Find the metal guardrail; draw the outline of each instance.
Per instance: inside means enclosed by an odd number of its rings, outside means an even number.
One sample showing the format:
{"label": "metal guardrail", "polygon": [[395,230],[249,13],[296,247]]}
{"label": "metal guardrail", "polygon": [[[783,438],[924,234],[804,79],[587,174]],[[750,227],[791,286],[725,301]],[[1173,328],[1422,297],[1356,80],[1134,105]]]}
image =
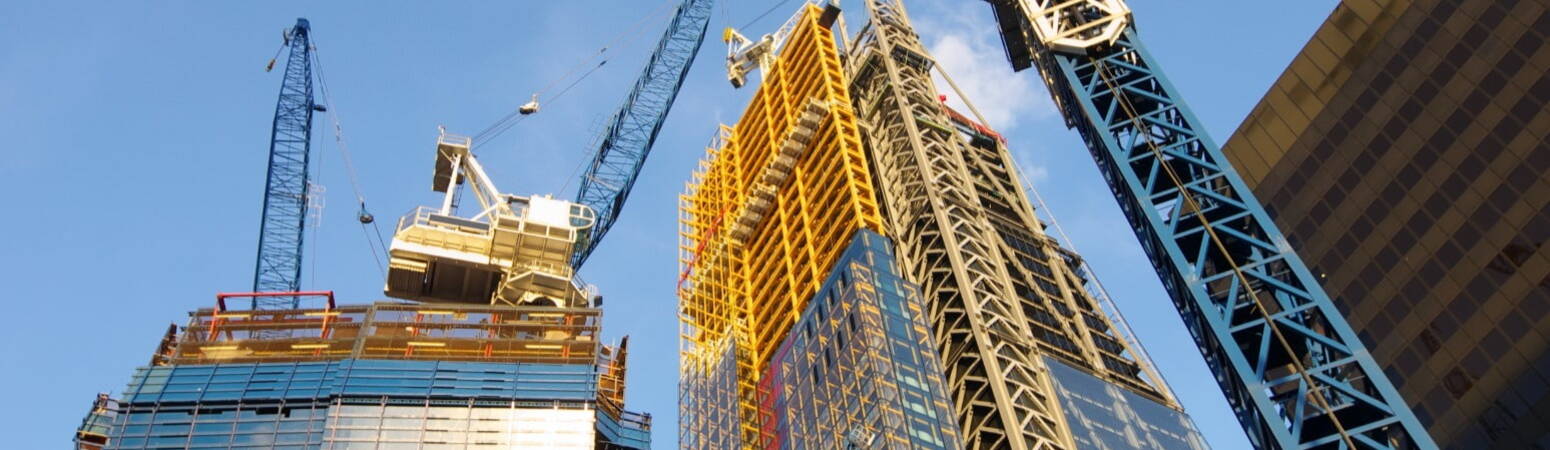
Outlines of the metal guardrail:
{"label": "metal guardrail", "polygon": [[472,140],[471,137],[452,134],[445,134],[445,133],[438,136],[438,145],[447,144],[471,148],[472,144]]}

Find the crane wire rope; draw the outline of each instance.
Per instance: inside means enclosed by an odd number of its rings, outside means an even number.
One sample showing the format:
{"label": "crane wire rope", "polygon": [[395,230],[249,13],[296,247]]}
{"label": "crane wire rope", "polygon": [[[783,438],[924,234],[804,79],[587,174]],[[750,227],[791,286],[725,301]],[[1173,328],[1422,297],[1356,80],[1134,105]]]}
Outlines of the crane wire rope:
{"label": "crane wire rope", "polygon": [[[589,155],[583,155],[569,174],[563,179],[565,180],[557,192],[567,192],[569,188],[570,183],[580,178],[577,176],[587,164],[593,160]],[[630,33],[632,38],[638,36],[645,30],[644,26],[648,21],[644,19],[636,23],[635,29]],[[658,7],[650,16],[659,15],[669,10],[662,7],[675,3],[675,0],[668,0]],[[613,42],[617,42],[625,37],[621,35],[614,38],[604,49],[611,47]],[[596,179],[592,178],[593,181],[607,185]],[[598,139],[603,138],[600,135]]]}
{"label": "crane wire rope", "polygon": [[[514,111],[472,138],[472,146],[477,149],[531,116]],[[573,81],[548,101],[551,102],[557,101],[578,84],[586,79],[604,65],[608,61],[605,59]]]}
{"label": "crane wire rope", "polygon": [[[316,45],[317,40],[313,39],[311,52],[314,64],[317,69],[319,92],[322,96],[326,112],[332,123],[336,146],[340,153],[354,194],[359,205],[358,219],[362,229],[363,236],[367,242],[379,272],[386,277],[382,255],[387,252],[387,246],[380,230],[380,226],[367,211],[366,202],[352,158],[342,131],[342,125],[331,97],[331,92],[326,81],[325,68]],[[376,234],[376,241],[372,242],[372,235],[366,227],[369,221]],[[321,171],[322,159],[318,164]],[[314,270],[316,265],[314,258]]]}
{"label": "crane wire rope", "polygon": [[[1135,333],[1119,311],[1102,282],[1083,257],[1080,268],[1087,271],[1105,309],[1113,310],[1113,315],[1106,314],[1120,326],[1124,333],[1125,340],[1146,364],[1146,373],[1162,385],[1162,391],[1178,403],[1178,397],[1167,380],[1156,368],[1155,362],[1135,338]],[[1015,158],[1009,159],[1025,190],[1032,194],[1039,207],[1050,220],[1062,240],[1072,253],[1080,254],[1074,242],[1064,230],[1049,207]],[[980,123],[988,127],[989,123],[949,75],[939,62],[933,65],[949,86]]]}
{"label": "crane wire rope", "polygon": [[738,29],[745,29],[772,13],[782,6],[789,2],[791,0],[781,0],[773,4],[770,8],[769,8],[743,25]]}
{"label": "crane wire rope", "polygon": [[[547,92],[576,73],[576,71],[595,60],[599,60],[597,64],[569,84],[551,98],[546,98],[544,102],[549,103],[557,101],[572,88],[587,78],[608,62],[607,51],[625,39],[639,35],[644,29],[645,24],[672,10],[666,7],[672,5],[674,0],[666,0],[643,16],[630,26],[612,36],[596,51],[579,59],[563,74],[550,82],[533,95],[535,99],[543,98]],[[472,146],[477,147],[482,146],[529,117],[518,108],[512,111],[472,137]]]}

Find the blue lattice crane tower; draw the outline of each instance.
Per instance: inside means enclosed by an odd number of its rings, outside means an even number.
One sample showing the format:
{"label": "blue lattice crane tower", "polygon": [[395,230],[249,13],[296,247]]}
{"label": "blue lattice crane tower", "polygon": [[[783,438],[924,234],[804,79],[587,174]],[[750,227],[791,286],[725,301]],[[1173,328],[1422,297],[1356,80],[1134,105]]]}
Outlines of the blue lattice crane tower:
{"label": "blue lattice crane tower", "polygon": [[616,220],[634,184],[701,45],[712,14],[713,0],[684,0],[677,8],[668,27],[648,61],[647,66],[602,135],[598,149],[580,180],[577,202],[592,207],[598,218],[586,242],[580,246],[572,259],[572,267],[580,267]]}
{"label": "blue lattice crane tower", "polygon": [[[299,17],[295,25],[284,32],[284,44],[289,50],[273,122],[254,282],[254,292],[295,292],[300,290],[304,230],[309,203],[309,183],[308,172],[313,112],[325,110],[314,102],[311,63],[312,52],[309,21]],[[284,309],[297,307],[297,297],[254,297],[253,309]]]}
{"label": "blue lattice crane tower", "polygon": [[1281,449],[1330,448],[1436,448],[1434,443],[1314,277],[1186,105],[1143,46],[1123,0],[988,0],[995,12],[1007,54],[1015,70],[1036,66],[1070,127],[1079,131],[1249,438],[1255,447]]}

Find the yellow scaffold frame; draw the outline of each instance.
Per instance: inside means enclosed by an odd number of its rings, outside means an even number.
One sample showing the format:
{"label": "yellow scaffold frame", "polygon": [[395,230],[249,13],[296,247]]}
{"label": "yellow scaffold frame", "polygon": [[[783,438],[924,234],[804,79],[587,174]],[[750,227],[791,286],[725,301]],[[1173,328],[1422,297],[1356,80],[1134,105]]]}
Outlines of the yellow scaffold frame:
{"label": "yellow scaffold frame", "polygon": [[741,121],[733,127],[722,126],[680,197],[680,300],[682,375],[707,372],[724,352],[714,352],[715,343],[727,338],[736,343],[738,358],[738,392],[744,437],[757,434],[757,383],[779,345],[856,231],[863,228],[884,234],[881,216],[833,32],[820,19],[823,9],[808,3],[797,16],[763,78]]}

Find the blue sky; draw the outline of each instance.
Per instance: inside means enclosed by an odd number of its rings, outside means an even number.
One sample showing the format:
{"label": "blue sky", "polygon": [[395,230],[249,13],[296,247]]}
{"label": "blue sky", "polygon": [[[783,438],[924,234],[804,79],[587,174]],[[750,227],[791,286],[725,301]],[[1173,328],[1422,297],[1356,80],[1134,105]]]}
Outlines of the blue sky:
{"label": "blue sky", "polygon": [[[215,292],[250,290],[270,122],[280,77],[262,68],[280,45],[280,31],[302,15],[310,19],[338,116],[370,210],[388,231],[401,213],[437,200],[428,188],[437,124],[468,135],[483,129],[658,6],[662,1],[470,2],[163,2],[155,3],[10,0],[0,4],[0,197],[9,211],[0,222],[0,273],[8,321],[0,335],[7,366],[0,373],[11,406],[0,410],[12,448],[63,447],[97,391],[120,391],[134,368],[146,363],[167,323],[184,323],[186,311],[212,305]],[[994,35],[988,7],[975,0],[919,0],[906,3],[928,46],[1001,132],[1077,247],[1087,257],[1203,432],[1216,449],[1245,448],[1247,443],[1079,139],[1063,126],[1036,75],[1010,72]],[[628,406],[655,415],[657,446],[671,449],[676,441],[676,197],[718,122],[734,122],[752,90],[733,90],[725,81],[717,29],[743,25],[777,1],[722,1],[708,39],[625,212],[582,274],[606,295],[605,334],[632,337]],[[1333,0],[1282,2],[1132,0],[1136,19],[1150,49],[1218,143],[1225,140],[1337,2]],[[573,171],[588,154],[600,123],[620,102],[665,22],[657,18],[636,41],[607,49],[608,65],[479,152],[492,177],[506,192],[574,195]],[[321,226],[310,236],[304,287],[335,290],[345,302],[381,299],[382,276],[355,219],[355,202],[327,116],[318,117],[313,171],[328,192]],[[790,1],[744,33],[768,33],[795,9]],[[853,25],[863,21],[859,2],[848,0]]]}

